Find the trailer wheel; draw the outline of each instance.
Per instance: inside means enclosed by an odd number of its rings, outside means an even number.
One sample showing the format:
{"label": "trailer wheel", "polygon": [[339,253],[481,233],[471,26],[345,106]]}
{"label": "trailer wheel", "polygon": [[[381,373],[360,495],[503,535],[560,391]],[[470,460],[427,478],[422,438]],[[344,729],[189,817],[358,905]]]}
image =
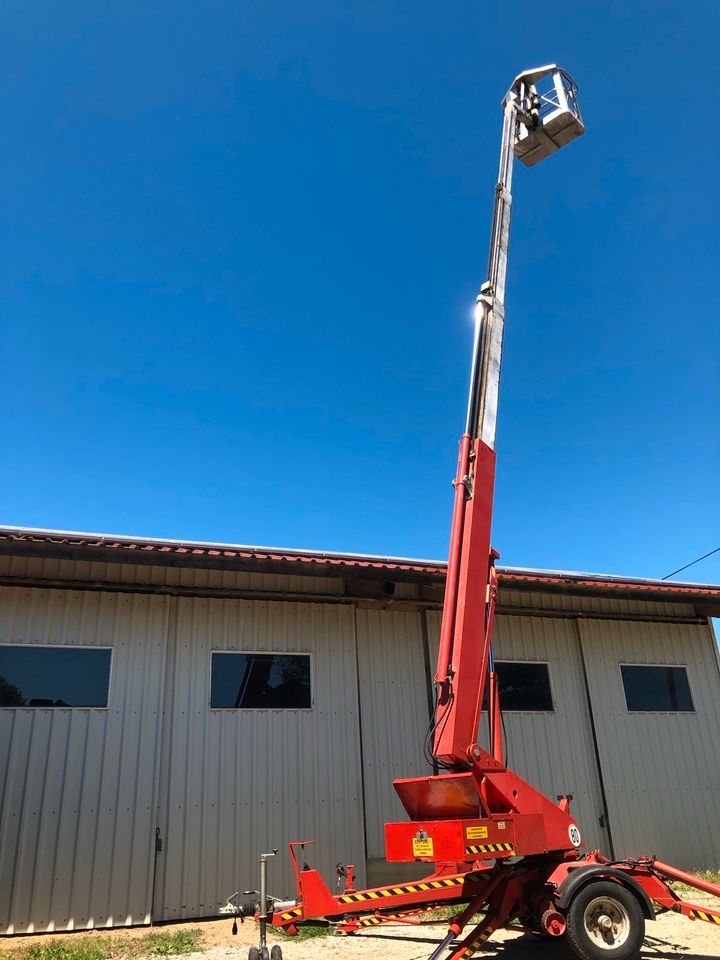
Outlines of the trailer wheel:
{"label": "trailer wheel", "polygon": [[577,893],[568,910],[566,936],[571,949],[582,960],[634,960],[638,957],[645,936],[645,921],[642,909],[636,898],[627,888],[616,882],[605,880],[591,881]]}
{"label": "trailer wheel", "polygon": [[278,945],[274,945],[271,950],[270,956],[270,960],[283,960],[282,951],[281,947]]}
{"label": "trailer wheel", "polygon": [[261,956],[260,951],[258,947],[250,947],[248,953],[248,960],[261,960]]}

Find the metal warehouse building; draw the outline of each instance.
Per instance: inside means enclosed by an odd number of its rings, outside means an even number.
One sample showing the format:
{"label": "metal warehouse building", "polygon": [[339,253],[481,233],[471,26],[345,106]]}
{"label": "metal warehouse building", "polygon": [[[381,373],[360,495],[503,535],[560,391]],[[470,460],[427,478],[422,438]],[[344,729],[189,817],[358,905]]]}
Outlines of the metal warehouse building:
{"label": "metal warehouse building", "polygon": [[[272,893],[292,894],[286,841],[318,838],[307,856],[332,885],[337,861],[355,864],[360,885],[403,875],[383,865],[383,823],[404,816],[391,785],[393,777],[429,773],[422,756],[442,604],[444,563],[4,528],[0,530],[0,929],[6,933],[110,926],[213,915],[230,893],[256,884],[256,858],[265,849],[282,848],[272,868]],[[501,568],[496,647],[510,766],[550,795],[570,792],[588,847],[612,854],[655,853],[686,868],[720,865],[720,668],[709,616],[720,613],[720,587]]]}

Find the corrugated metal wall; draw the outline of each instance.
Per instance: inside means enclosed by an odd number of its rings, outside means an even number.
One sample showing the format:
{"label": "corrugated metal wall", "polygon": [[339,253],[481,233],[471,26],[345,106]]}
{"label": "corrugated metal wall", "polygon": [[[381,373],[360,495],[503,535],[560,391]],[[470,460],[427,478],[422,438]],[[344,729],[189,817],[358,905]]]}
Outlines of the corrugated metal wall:
{"label": "corrugated metal wall", "polygon": [[358,671],[359,671],[367,852],[367,859],[382,859],[385,853],[384,822],[406,819],[406,815],[392,785],[394,778],[420,776],[432,772],[423,758],[422,745],[429,721],[426,672],[421,621],[423,613],[357,610]]}
{"label": "corrugated metal wall", "polygon": [[[708,627],[703,625],[594,621],[581,621],[580,625],[615,846],[617,856],[655,854],[661,859],[689,870],[720,865],[720,675]],[[695,708],[695,713],[632,713],[627,710],[620,670],[620,663],[650,663],[686,666]]]}
{"label": "corrugated metal wall", "polygon": [[[178,599],[176,627],[171,633],[168,667],[168,690],[161,776],[162,790],[160,823],[164,846],[160,859],[155,901],[157,920],[211,915],[231,893],[257,885],[257,855],[278,847],[281,853],[271,866],[270,891],[279,897],[295,893],[287,852],[288,840],[321,840],[317,846],[307,848],[307,858],[333,884],[335,863],[339,860],[357,865],[360,885],[364,879],[364,845],[355,638],[353,608],[339,605],[279,602]],[[313,710],[254,711],[208,710],[210,650],[305,652],[313,654],[314,704]]]}
{"label": "corrugated metal wall", "polygon": [[0,589],[0,643],[93,645],[113,646],[109,709],[0,709],[0,932],[9,933],[133,924],[149,922],[153,868],[154,822],[160,748],[160,721],[164,676],[167,599],[82,592]]}
{"label": "corrugated metal wall", "polygon": [[[111,645],[113,649],[110,710],[0,710],[0,931],[61,929],[149,922],[153,896],[155,920],[209,915],[235,889],[256,886],[257,854],[279,846],[281,854],[271,868],[273,894],[292,894],[286,847],[289,839],[319,839],[307,856],[332,885],[336,861],[354,862],[363,884],[365,863],[384,856],[383,822],[404,816],[391,785],[393,778],[426,772],[421,746],[429,718],[422,618],[428,623],[430,669],[434,672],[441,613],[365,609],[331,603],[163,597],[13,587],[0,592],[0,642]],[[556,712],[505,715],[511,766],[551,796],[570,790],[589,846],[608,847],[597,821],[602,809],[580,649],[582,639],[617,851],[656,852],[687,867],[714,865],[720,860],[719,747],[720,678],[709,632],[704,626],[573,619],[562,615],[575,608],[591,615],[662,616],[692,615],[691,606],[631,600],[595,600],[502,590],[501,603],[520,612],[497,618],[496,657],[549,662]],[[210,652],[214,649],[312,653],[315,702],[313,711],[209,711]],[[202,587],[332,593],[344,589],[340,580],[16,558],[2,563],[11,574]],[[619,676],[618,659],[688,664],[697,713],[690,716],[627,715]],[[163,839],[153,890],[155,827]],[[547,609],[549,617],[523,614]]]}

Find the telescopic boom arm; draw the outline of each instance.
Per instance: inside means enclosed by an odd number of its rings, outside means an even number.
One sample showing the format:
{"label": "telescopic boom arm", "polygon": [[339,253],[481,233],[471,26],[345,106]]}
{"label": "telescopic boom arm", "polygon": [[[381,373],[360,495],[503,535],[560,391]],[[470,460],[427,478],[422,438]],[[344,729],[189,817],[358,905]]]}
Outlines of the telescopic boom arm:
{"label": "telescopic boom arm", "polygon": [[[444,607],[435,680],[437,701],[433,723],[433,756],[441,765],[450,768],[467,767],[472,761],[471,750],[477,740],[483,696],[490,668],[489,710],[490,746],[495,759],[502,760],[497,684],[492,669],[492,624],[497,587],[490,541],[495,471],[495,443],[505,312],[504,302],[512,202],[513,159],[516,154],[528,165],[532,165],[584,132],[575,97],[576,88],[570,77],[553,64],[518,75],[503,101],[503,127],[498,181],[495,193],[487,278],[477,299],[471,375],[465,431],[460,439]],[[537,83],[550,75],[553,81],[549,92],[539,93]]]}

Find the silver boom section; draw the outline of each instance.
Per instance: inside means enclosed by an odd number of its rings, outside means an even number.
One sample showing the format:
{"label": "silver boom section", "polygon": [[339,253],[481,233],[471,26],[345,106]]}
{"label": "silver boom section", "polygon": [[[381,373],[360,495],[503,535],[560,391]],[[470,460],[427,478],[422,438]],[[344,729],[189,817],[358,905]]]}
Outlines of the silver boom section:
{"label": "silver boom section", "polygon": [[477,300],[475,315],[475,331],[466,430],[474,441],[479,436],[485,444],[494,449],[495,445],[505,312],[504,304],[512,204],[513,159],[516,155],[528,166],[532,166],[585,132],[577,103],[577,87],[566,72],[552,64],[521,73],[515,79],[503,102],[503,126],[498,181],[496,185],[487,276]]}

